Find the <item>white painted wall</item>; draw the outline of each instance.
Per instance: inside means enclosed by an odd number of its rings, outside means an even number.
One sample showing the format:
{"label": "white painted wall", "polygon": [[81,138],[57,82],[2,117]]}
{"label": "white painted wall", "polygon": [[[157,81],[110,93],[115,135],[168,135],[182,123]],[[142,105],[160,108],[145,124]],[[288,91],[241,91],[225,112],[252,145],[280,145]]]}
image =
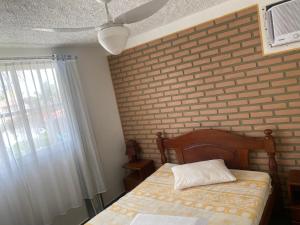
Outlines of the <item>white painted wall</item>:
{"label": "white painted wall", "polygon": [[[56,49],[20,48],[0,48],[0,58],[9,57],[48,56],[54,54],[70,54],[78,56],[78,68],[81,78],[83,89],[96,138],[97,145],[102,158],[105,176],[107,182],[108,192],[103,195],[105,204],[109,203],[121,194],[123,190],[122,178],[124,177],[124,172],[121,165],[126,161],[124,139],[120,120],[111,78],[107,59],[104,50],[100,47],[89,47],[61,48]],[[67,214],[56,218],[53,225],[78,225],[87,218],[87,213],[85,207],[75,209],[71,209]]]}
{"label": "white painted wall", "polygon": [[48,56],[53,54],[51,49],[47,48],[0,48],[0,58],[11,57],[23,57],[40,56]]}

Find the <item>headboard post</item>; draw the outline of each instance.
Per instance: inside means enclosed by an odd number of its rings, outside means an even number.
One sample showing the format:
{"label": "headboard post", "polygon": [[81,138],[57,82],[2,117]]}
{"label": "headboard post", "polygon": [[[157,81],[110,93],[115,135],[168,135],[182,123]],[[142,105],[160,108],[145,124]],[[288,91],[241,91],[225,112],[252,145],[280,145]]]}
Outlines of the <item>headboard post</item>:
{"label": "headboard post", "polygon": [[272,135],[272,130],[268,129],[267,129],[264,131],[265,135],[265,149],[268,155],[269,161],[269,169],[274,182],[278,182],[278,169],[275,157],[275,153],[276,151],[274,139]]}
{"label": "headboard post", "polygon": [[157,145],[161,155],[161,163],[163,164],[167,163],[167,158],[165,153],[165,149],[163,145],[163,141],[164,137],[163,139],[162,134],[163,133],[159,132],[155,135],[157,135],[157,140],[156,138]]}

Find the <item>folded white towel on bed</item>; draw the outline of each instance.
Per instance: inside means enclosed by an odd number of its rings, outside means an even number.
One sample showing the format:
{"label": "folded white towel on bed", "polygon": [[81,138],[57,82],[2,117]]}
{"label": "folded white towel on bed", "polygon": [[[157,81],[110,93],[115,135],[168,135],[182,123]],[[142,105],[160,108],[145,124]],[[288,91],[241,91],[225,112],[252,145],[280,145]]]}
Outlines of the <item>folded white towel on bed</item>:
{"label": "folded white towel on bed", "polygon": [[130,225],[205,225],[208,223],[206,219],[201,219],[193,217],[170,216],[166,215],[162,215],[142,214],[137,214],[133,220]]}

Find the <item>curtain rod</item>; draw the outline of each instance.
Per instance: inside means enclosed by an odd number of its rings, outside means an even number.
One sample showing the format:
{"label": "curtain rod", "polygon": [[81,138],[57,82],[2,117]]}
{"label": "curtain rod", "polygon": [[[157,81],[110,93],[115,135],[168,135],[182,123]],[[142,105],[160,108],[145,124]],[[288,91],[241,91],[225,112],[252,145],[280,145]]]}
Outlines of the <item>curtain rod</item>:
{"label": "curtain rod", "polygon": [[59,55],[53,54],[55,55],[48,56],[44,56],[28,57],[10,57],[0,58],[0,61],[10,61],[27,60],[58,60],[68,60],[75,59],[79,58],[77,56],[65,55]]}

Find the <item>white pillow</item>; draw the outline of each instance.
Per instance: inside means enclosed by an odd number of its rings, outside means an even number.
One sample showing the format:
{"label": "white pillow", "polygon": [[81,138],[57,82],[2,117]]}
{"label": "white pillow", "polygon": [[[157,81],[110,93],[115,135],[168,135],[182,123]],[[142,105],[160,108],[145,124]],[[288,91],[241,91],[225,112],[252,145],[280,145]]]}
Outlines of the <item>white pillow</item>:
{"label": "white pillow", "polygon": [[220,183],[234,181],[236,181],[236,179],[231,173],[225,165],[224,160],[220,159],[204,161],[187,164],[179,165],[172,167],[173,172],[175,180],[174,186],[175,190],[179,190],[191,187],[205,185]]}

